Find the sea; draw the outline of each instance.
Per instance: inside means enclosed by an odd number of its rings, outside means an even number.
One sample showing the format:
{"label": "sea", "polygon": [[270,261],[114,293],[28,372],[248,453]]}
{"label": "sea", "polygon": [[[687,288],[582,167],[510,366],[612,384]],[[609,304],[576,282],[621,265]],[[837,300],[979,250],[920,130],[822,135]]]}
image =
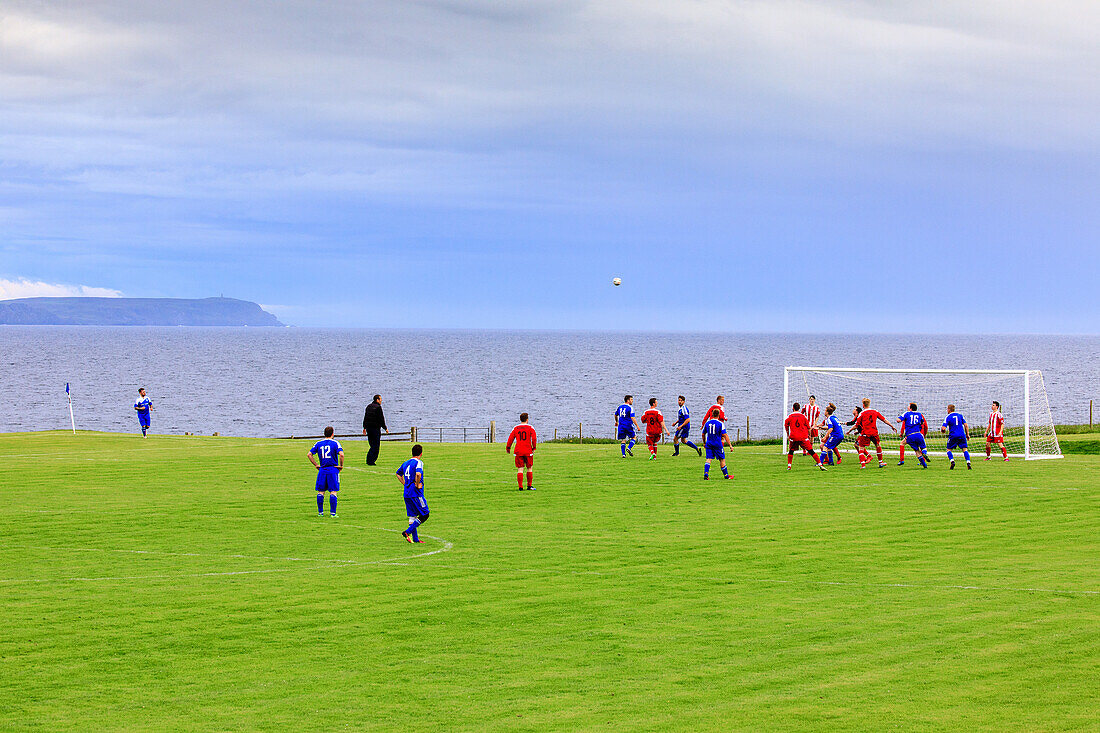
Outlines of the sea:
{"label": "sea", "polygon": [[328,424],[340,434],[361,433],[363,410],[374,394],[381,394],[388,427],[395,433],[416,426],[423,439],[438,435],[447,440],[481,439],[492,420],[504,436],[525,410],[542,437],[578,435],[610,437],[613,413],[626,393],[635,394],[639,415],[650,396],[657,397],[666,417],[675,415],[676,397],[682,393],[698,415],[723,393],[731,431],[747,426],[752,437],[777,436],[781,431],[783,368],[788,365],[887,368],[1042,369],[1055,423],[1087,423],[1090,399],[1100,399],[1100,336],[851,335],[490,330],[0,326],[0,432],[68,429],[71,423],[64,385],[69,382],[77,429],[136,432],[134,405],[139,385],[146,388],[154,404],[154,433],[279,437],[317,435]]}

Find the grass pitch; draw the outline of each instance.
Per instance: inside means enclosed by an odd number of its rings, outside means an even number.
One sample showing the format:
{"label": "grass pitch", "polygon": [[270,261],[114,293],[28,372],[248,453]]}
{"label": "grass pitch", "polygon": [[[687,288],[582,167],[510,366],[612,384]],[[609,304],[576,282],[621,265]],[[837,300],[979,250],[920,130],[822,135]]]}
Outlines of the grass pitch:
{"label": "grass pitch", "polygon": [[732,451],[735,481],[701,481],[701,459],[662,446],[660,460],[619,459],[617,446],[543,445],[537,453],[536,492],[516,492],[512,462],[500,445],[425,445],[428,544],[403,543],[403,504],[394,471],[407,454],[408,444],[385,443],[378,469],[364,467],[366,444],[348,442],[339,519],[317,518],[306,442],[45,433],[0,436],[0,722],[13,730],[370,730],[453,731],[825,729],[1097,730],[1100,701],[1100,457],[1079,455],[1056,461],[977,463],[948,472],[945,461],[859,470],[854,460],[823,475],[799,457],[791,474],[774,447]]}

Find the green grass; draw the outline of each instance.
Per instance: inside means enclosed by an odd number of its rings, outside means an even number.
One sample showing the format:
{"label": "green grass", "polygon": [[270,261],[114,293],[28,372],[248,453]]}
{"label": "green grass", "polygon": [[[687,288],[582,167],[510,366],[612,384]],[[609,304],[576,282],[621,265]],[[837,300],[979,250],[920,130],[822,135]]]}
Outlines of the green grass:
{"label": "green grass", "polygon": [[614,446],[544,445],[537,454],[537,492],[516,492],[511,461],[500,445],[427,445],[428,545],[408,546],[397,533],[406,524],[395,469],[409,446],[386,443],[378,469],[364,468],[365,444],[349,441],[339,519],[317,519],[305,442],[48,433],[0,436],[0,727],[12,730],[251,730],[572,731],[885,730],[1097,730],[1100,693],[1100,457],[1070,455],[1059,461],[977,462],[973,471],[908,466],[858,470],[853,461],[822,475],[800,456],[790,474],[773,447],[732,451],[736,481],[700,481],[701,460],[691,457],[621,460]]}

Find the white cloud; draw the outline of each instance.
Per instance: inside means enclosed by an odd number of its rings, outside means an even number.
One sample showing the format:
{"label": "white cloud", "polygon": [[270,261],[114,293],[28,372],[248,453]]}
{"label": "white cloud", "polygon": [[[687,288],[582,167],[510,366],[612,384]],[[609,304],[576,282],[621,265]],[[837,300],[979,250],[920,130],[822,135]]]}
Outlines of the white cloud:
{"label": "white cloud", "polygon": [[81,285],[71,285],[23,279],[10,280],[6,279],[0,279],[0,300],[36,297],[122,297],[122,293],[114,289]]}

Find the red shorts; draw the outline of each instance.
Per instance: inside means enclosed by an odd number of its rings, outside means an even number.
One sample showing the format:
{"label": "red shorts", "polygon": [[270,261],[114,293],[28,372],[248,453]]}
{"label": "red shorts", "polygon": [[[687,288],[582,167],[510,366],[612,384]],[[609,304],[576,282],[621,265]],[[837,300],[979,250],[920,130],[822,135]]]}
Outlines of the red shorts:
{"label": "red shorts", "polygon": [[796,449],[801,448],[808,451],[812,449],[812,445],[809,439],[804,439],[800,440],[788,439],[788,449],[789,453],[793,453]]}
{"label": "red shorts", "polygon": [[526,467],[529,468],[533,467],[533,455],[515,455],[515,467],[520,468]]}
{"label": "red shorts", "polygon": [[874,443],[876,447],[880,447],[880,439],[878,433],[874,434],[860,434],[856,441],[857,447],[866,447],[872,443]]}
{"label": "red shorts", "polygon": [[815,428],[810,432],[810,439],[814,438],[819,437],[819,429]]}
{"label": "red shorts", "polygon": [[646,442],[647,446],[654,447],[660,441],[661,435],[660,433],[653,434],[647,433],[646,436]]}
{"label": "red shorts", "polygon": [[986,437],[987,443],[999,443],[1003,444],[1004,440],[1003,436],[995,436],[987,435]]}

